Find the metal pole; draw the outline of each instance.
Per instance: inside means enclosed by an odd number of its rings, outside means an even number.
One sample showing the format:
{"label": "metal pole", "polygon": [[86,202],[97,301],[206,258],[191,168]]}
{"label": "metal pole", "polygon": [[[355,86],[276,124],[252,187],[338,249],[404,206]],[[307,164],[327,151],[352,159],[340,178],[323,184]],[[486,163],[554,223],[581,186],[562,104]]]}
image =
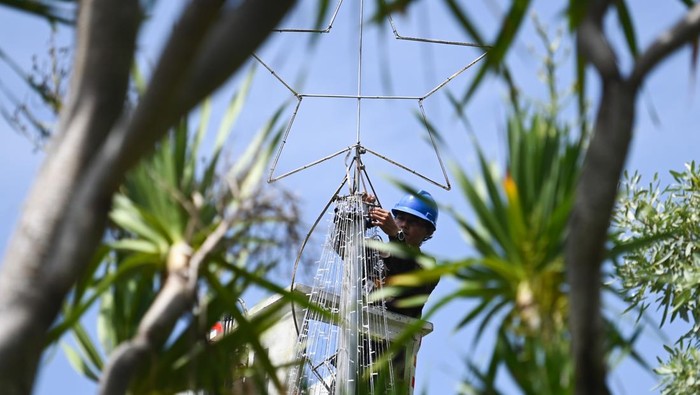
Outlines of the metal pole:
{"label": "metal pole", "polygon": [[363,233],[361,197],[358,193],[348,197],[349,201],[347,208],[352,219],[348,221],[348,225],[345,232],[344,239],[345,244],[343,258],[344,265],[343,270],[339,310],[340,322],[340,335],[338,351],[337,379],[336,380],[335,395],[355,395],[360,372],[359,344],[360,328],[358,323],[361,312],[362,297],[361,290],[361,269],[363,253],[362,249]]}

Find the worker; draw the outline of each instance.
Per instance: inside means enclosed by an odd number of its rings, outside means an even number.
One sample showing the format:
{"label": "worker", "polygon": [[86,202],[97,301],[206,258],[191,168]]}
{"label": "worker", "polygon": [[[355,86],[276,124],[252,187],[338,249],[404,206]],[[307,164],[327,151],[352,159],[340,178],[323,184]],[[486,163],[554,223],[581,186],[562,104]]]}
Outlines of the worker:
{"label": "worker", "polygon": [[[389,238],[390,242],[404,244],[419,251],[422,244],[431,238],[436,229],[438,214],[437,205],[431,194],[421,189],[415,194],[407,194],[389,211],[380,207],[372,207],[369,211],[371,225],[379,227]],[[419,286],[409,287],[403,287],[399,296],[386,301],[387,305],[387,310],[415,318],[421,318],[423,305],[404,306],[399,305],[401,300],[418,296],[424,296],[425,300],[437,285],[437,281],[430,281]],[[386,269],[387,284],[391,285],[391,276],[413,272],[422,269],[415,259],[390,256],[383,259]],[[377,199],[371,195],[366,195],[364,201],[371,204]]]}
{"label": "worker", "polygon": [[[364,194],[361,199],[369,206],[365,228],[377,227],[388,236],[390,241],[404,246],[418,254],[423,243],[431,238],[436,229],[438,210],[436,202],[428,192],[422,190],[414,194],[407,194],[389,211],[376,205],[376,196]],[[387,311],[415,318],[420,318],[427,298],[437,285],[437,280],[431,280],[419,285],[410,286],[397,286],[391,283],[391,276],[420,271],[423,267],[413,258],[414,254],[397,256],[375,251],[381,258],[383,268],[381,278],[373,278],[372,270],[365,268],[368,276],[365,286],[373,289],[377,279],[380,287],[384,284],[398,288],[399,295],[390,297],[385,297],[384,301]],[[357,219],[355,211],[336,208],[334,218],[336,229],[333,239],[334,248],[341,258],[345,255],[345,227],[342,221],[353,221]],[[363,335],[360,340],[361,358],[361,366],[366,367],[372,365],[389,346],[388,340],[371,340]],[[394,374],[394,393],[402,393],[411,383],[405,380],[406,366],[411,362],[406,360],[405,350],[402,349],[391,357]],[[389,376],[381,371],[377,372],[375,390],[385,384]],[[411,304],[401,302],[407,299],[412,299]],[[422,297],[422,302],[414,302]]]}
{"label": "worker", "polygon": [[[403,245],[414,252],[420,252],[420,247],[431,238],[436,229],[438,214],[437,205],[431,194],[423,189],[414,194],[410,193],[401,198],[390,211],[374,205],[376,197],[372,195],[365,195],[362,200],[369,205],[369,222],[367,226],[377,226],[386,234],[391,242]],[[420,318],[427,298],[437,285],[437,279],[408,287],[403,286],[398,287],[400,292],[397,296],[385,299],[386,310],[415,318]],[[391,277],[397,275],[419,271],[423,268],[414,258],[390,255],[383,256],[385,284],[396,287],[391,282]],[[391,357],[394,373],[394,393],[404,393],[410,385],[410,381],[406,381],[406,368],[411,362],[406,360],[406,351],[402,349]],[[371,359],[377,359],[389,345],[381,345],[380,342],[362,338],[362,352],[363,364],[367,365]],[[423,299],[418,303],[413,302],[402,305],[402,301],[410,298]],[[387,380],[388,376],[380,371],[377,380]],[[367,352],[367,350],[376,350],[376,354]]]}

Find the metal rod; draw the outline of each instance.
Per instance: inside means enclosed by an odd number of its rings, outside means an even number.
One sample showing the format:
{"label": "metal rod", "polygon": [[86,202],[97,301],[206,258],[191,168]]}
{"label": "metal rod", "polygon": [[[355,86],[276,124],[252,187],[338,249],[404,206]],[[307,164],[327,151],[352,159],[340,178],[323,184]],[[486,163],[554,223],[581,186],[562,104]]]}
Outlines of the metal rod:
{"label": "metal rod", "polygon": [[420,100],[424,100],[436,92],[443,87],[452,80],[471,67],[485,57],[488,54],[485,52],[473,61],[456,72],[441,83],[439,84],[421,98]]}
{"label": "metal rod", "polygon": [[398,96],[366,95],[357,95],[335,94],[316,94],[304,93],[298,95],[302,97],[317,98],[347,99],[352,99],[381,100],[419,100],[425,96]]}
{"label": "metal rod", "polygon": [[429,123],[427,119],[423,105],[423,101],[418,101],[422,119],[425,127],[428,132],[429,137],[435,154],[438,160],[446,185],[445,189],[450,190],[451,188],[448,176],[443,162],[435,139],[433,128]]}
{"label": "metal rod", "polygon": [[306,169],[333,158],[343,153],[350,151],[354,146],[350,146],[348,147],[319,159],[297,168],[274,178],[271,177],[267,182],[274,182],[291,175]]}
{"label": "metal rod", "polygon": [[302,99],[301,97],[298,97],[298,101],[292,114],[288,122],[280,144],[275,155],[272,166],[271,166],[267,182],[270,183],[274,181],[273,178],[274,171],[275,171],[279,160],[284,147],[286,143],[291,130],[291,128],[298,112]]}
{"label": "metal rod", "polygon": [[260,58],[254,53],[251,56],[254,58],[261,64],[281,83],[294,95],[298,97],[299,97],[299,94],[288,84],[269,66]]}
{"label": "metal rod", "polygon": [[437,44],[441,44],[472,47],[483,48],[489,49],[492,47],[485,45],[476,43],[457,41],[416,37],[406,36],[402,36],[398,31],[395,25],[390,13],[386,15],[394,34],[395,39],[400,40],[413,41],[429,43]]}
{"label": "metal rod", "polygon": [[374,151],[370,149],[365,147],[366,151],[374,155],[379,158],[384,160],[406,171],[419,177],[424,180],[429,182],[434,185],[446,190],[450,190],[451,188],[447,175],[443,172],[445,179],[446,184],[444,185],[400,163],[389,158]]}

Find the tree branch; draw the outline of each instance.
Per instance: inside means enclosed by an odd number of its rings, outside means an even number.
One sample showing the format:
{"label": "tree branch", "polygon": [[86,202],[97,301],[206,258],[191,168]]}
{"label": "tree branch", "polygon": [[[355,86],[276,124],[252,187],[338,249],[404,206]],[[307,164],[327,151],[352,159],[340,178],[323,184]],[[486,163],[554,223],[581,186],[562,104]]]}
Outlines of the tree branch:
{"label": "tree branch", "polygon": [[580,55],[592,63],[601,77],[602,93],[592,137],[577,186],[576,198],[569,225],[570,231],[566,244],[565,258],[567,266],[567,281],[570,287],[570,326],[575,373],[575,395],[606,395],[610,393],[605,380],[607,368],[603,348],[604,331],[601,310],[601,267],[605,251],[605,243],[617,192],[618,182],[623,170],[631,139],[637,90],[621,78],[614,53],[602,31],[602,23],[609,1],[599,1],[594,3],[577,33],[577,41]]}
{"label": "tree branch", "polygon": [[[70,100],[61,119],[60,128],[26,202],[18,227],[8,246],[0,272],[0,313],[2,320],[0,327],[0,389],[9,394],[31,394],[37,365],[44,346],[44,335],[54,320],[64,296],[75,280],[75,276],[51,276],[53,266],[65,264],[80,268],[87,260],[53,261],[57,243],[62,235],[59,230],[65,224],[68,208],[73,202],[77,187],[104,137],[121,112],[127,89],[129,71],[134,53],[136,33],[140,16],[138,1],[93,0],[81,3],[75,64],[76,70]],[[101,234],[100,229],[95,229],[94,243],[86,248],[92,252]],[[93,234],[87,233],[82,241],[89,244]],[[81,219],[87,216],[82,212]]]}
{"label": "tree branch", "polygon": [[[25,394],[31,392],[46,333],[55,319],[66,294],[88,263],[103,234],[113,195],[128,169],[149,151],[175,121],[186,114],[199,99],[210,93],[236,71],[254,48],[258,46],[294,2],[290,0],[247,0],[224,15],[215,35],[207,34],[208,26],[191,23],[196,32],[191,38],[181,37],[184,41],[171,41],[173,50],[164,52],[148,93],[131,118],[123,114],[124,78],[130,68],[140,11],[137,0],[87,0],[81,3],[80,24],[78,50],[77,68],[73,76],[73,98],[62,117],[61,128],[30,195],[18,229],[8,247],[0,273],[0,387],[7,394]],[[206,0],[199,10],[205,21],[212,17],[206,5],[218,4],[220,0]],[[205,76],[213,77],[205,84],[192,88]],[[239,22],[239,27],[223,27],[221,23]],[[212,57],[215,53],[226,59],[223,63]],[[227,47],[220,35],[229,34]]]}
{"label": "tree branch", "polygon": [[696,3],[685,16],[670,29],[660,35],[638,59],[630,76],[630,83],[638,86],[656,65],[681,46],[687,43],[693,39],[697,39],[700,32],[700,3]]}
{"label": "tree branch", "polygon": [[700,5],[695,5],[686,16],[669,31],[661,35],[638,60],[628,80],[622,79],[615,62],[614,54],[602,31],[603,3],[597,2],[576,34],[580,54],[590,61],[600,74],[602,81],[602,94],[593,135],[578,185],[575,205],[570,223],[570,234],[566,247],[567,277],[570,288],[570,321],[575,369],[575,394],[597,395],[610,393],[605,382],[606,368],[603,350],[604,327],[600,311],[601,266],[605,250],[605,243],[620,179],[631,142],[637,93],[642,82],[652,68],[685,42],[697,37],[700,31]]}
{"label": "tree branch", "polygon": [[[190,2],[177,23],[157,63],[152,78],[131,117],[123,127],[115,131],[103,147],[102,154],[107,156],[100,164],[107,165],[99,170],[102,175],[110,175],[111,185],[104,185],[113,190],[121,181],[121,177],[126,169],[134,165],[140,157],[153,148],[156,141],[162,137],[170,126],[190,110],[176,111],[175,107],[176,100],[186,81],[194,59],[199,51],[211,27],[221,10],[222,0],[202,0]],[[117,171],[109,170],[113,166],[117,166]]]}
{"label": "tree branch", "polygon": [[187,271],[186,267],[178,271],[170,272],[164,286],[140,323],[138,331],[134,338],[121,344],[112,354],[103,372],[100,382],[99,395],[120,395],[125,394],[136,372],[140,370],[151,355],[156,355],[167,339],[178,320],[193,304],[195,300],[195,293],[187,287],[187,280],[184,275]]}
{"label": "tree branch", "polygon": [[[136,109],[133,120],[124,131],[124,135],[114,140],[114,148],[120,156],[111,165],[121,169],[133,166],[138,158],[148,150],[182,114],[186,114],[199,102],[212,93],[228,79],[248,59],[250,55],[264,40],[296,1],[294,0],[245,0],[235,8],[225,9],[208,30],[194,53],[189,54],[179,51],[165,51],[160,64],[163,70],[169,69],[175,62],[189,65],[180,69],[182,82],[168,78],[168,74],[165,70],[156,84],[166,90],[167,97],[154,88],[153,99],[143,100]],[[170,41],[174,47],[180,42],[177,38]],[[111,150],[107,145],[105,154],[109,155]],[[108,175],[110,169],[103,169]],[[99,179],[104,179],[100,174]]]}
{"label": "tree branch", "polygon": [[[296,0],[247,0],[236,8],[225,10],[221,18],[216,22],[193,64],[189,77],[179,96],[179,108],[181,112],[189,109],[227,81],[234,70],[238,69],[243,62],[247,60],[254,51],[264,40],[267,36],[269,31],[276,26],[296,2]],[[258,4],[265,3],[264,7]]]}
{"label": "tree branch", "polygon": [[603,17],[609,6],[609,1],[597,1],[591,8],[585,19],[581,22],[576,35],[576,39],[579,55],[589,62],[596,68],[603,79],[620,79],[620,74],[615,53],[613,49],[610,45],[603,31]]}
{"label": "tree branch", "polygon": [[570,231],[566,245],[567,281],[570,287],[570,328],[572,336],[572,351],[575,369],[575,395],[603,395],[609,393],[606,382],[607,367],[603,350],[603,341],[605,334],[601,312],[601,266],[605,253],[605,243],[617,191],[618,181],[622,173],[629,148],[635,111],[636,90],[631,89],[622,81],[608,81],[603,84],[602,98],[597,111],[597,117],[592,138],[577,187],[576,200],[570,221]]}
{"label": "tree branch", "polygon": [[153,304],[149,308],[141,322],[136,336],[131,340],[123,343],[114,351],[102,375],[99,394],[104,395],[120,395],[125,393],[134,375],[146,360],[149,354],[156,354],[164,344],[179,318],[193,307],[195,301],[200,267],[206,258],[219,244],[237,218],[239,213],[235,214],[221,221],[215,230],[209,234],[198,250],[192,256],[189,246],[182,244],[177,244],[172,247],[168,259],[168,277],[165,284]]}

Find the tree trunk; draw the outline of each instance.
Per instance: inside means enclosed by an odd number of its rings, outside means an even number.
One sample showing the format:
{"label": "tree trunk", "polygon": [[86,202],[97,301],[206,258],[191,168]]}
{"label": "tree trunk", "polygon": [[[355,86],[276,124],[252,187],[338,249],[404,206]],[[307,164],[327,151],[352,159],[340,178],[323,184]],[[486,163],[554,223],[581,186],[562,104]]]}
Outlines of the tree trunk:
{"label": "tree trunk", "polygon": [[591,3],[586,17],[577,30],[577,43],[580,56],[593,65],[602,81],[602,91],[592,138],[579,180],[566,248],[567,278],[570,288],[570,321],[575,369],[575,394],[580,395],[608,395],[609,391],[606,384],[606,362],[603,347],[605,335],[601,313],[601,267],[605,253],[605,244],[617,194],[619,180],[622,174],[632,138],[637,93],[650,71],[664,59],[683,45],[696,39],[700,33],[700,4],[696,4],[668,30],[659,35],[646,51],[638,56],[628,79],[623,78],[619,70],[615,54],[603,31],[603,20],[612,3],[612,0],[598,0]]}
{"label": "tree trunk", "polygon": [[606,367],[603,349],[605,334],[601,312],[601,264],[604,258],[607,233],[617,192],[618,181],[622,173],[630,143],[634,114],[635,91],[630,89],[620,80],[605,82],[593,136],[583,168],[577,191],[577,197],[570,224],[570,231],[566,249],[567,275],[570,288],[570,322],[573,346],[573,357],[575,362],[576,394],[584,395],[603,395],[609,393],[605,380]]}
{"label": "tree trunk", "polygon": [[222,85],[243,63],[293,5],[294,0],[240,0],[222,10],[222,0],[202,0],[191,2],[174,31],[158,63],[146,93],[131,115],[124,110],[129,73],[134,54],[141,13],[138,0],[87,0],[80,3],[76,57],[71,86],[71,98],[61,115],[59,130],[26,202],[18,227],[9,244],[0,271],[0,387],[4,394],[28,394],[32,392],[38,363],[45,346],[46,334],[58,314],[64,298],[87,265],[102,238],[113,195],[128,169],[149,152],[175,121],[186,114],[196,103]]}

